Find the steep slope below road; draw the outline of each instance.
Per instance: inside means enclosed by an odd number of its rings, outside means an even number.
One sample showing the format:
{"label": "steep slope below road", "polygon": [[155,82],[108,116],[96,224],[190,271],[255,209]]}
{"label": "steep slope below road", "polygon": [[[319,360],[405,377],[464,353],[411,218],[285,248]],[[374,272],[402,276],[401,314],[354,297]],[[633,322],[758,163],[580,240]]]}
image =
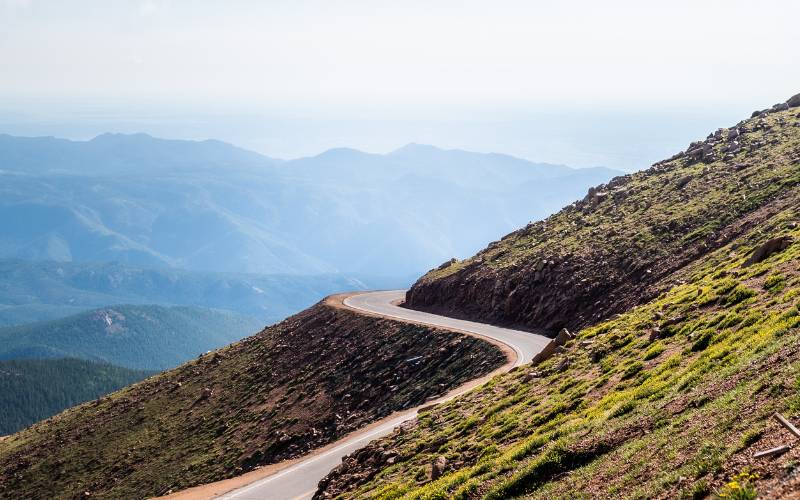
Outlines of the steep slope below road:
{"label": "steep slope below road", "polygon": [[423,276],[406,294],[410,308],[529,329],[543,328],[553,335],[562,327],[577,328],[597,322],[656,296],[675,281],[670,278],[690,263],[734,240],[796,202],[792,194],[800,182],[800,132],[797,108],[782,106],[708,135],[708,139],[691,144],[688,150],[647,170],[620,177],[591,190],[586,197],[551,216],[512,233],[467,260],[449,262]]}
{"label": "steep slope below road", "polygon": [[341,307],[340,298],[331,298],[254,336],[101,399],[67,411],[0,441],[0,498],[70,498],[87,495],[108,498],[143,498],[238,475],[259,466],[302,455],[394,411],[415,406],[464,382],[490,372],[506,360],[498,349],[484,341],[451,332],[359,314]]}
{"label": "steep slope below road", "polygon": [[[213,497],[222,500],[297,500],[310,498],[317,482],[341,464],[342,458],[363,447],[373,440],[391,433],[398,426],[408,425],[409,421],[415,419],[420,408],[394,413],[386,418],[375,422],[363,430],[347,435],[330,446],[313,453],[281,468],[266,468],[256,473],[184,491],[170,497],[176,500],[199,500]],[[440,404],[483,384],[496,374],[527,363],[551,342],[545,337],[524,332],[498,328],[490,325],[465,321],[402,308],[398,304],[405,295],[405,290],[392,290],[361,293],[350,295],[344,301],[345,306],[372,315],[444,328],[487,339],[506,350],[509,362],[494,372],[458,387],[432,402],[426,403],[422,410]]]}

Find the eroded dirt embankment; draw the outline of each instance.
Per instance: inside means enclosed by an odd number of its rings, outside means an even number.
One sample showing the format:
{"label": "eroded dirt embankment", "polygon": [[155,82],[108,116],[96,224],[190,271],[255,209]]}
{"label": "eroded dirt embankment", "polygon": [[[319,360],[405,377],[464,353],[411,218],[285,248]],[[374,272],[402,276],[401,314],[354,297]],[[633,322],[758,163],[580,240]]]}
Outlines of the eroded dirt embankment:
{"label": "eroded dirt embankment", "polygon": [[543,221],[535,222],[493,243],[469,260],[448,262],[424,275],[407,293],[406,302],[411,308],[488,323],[556,334],[563,326],[576,331],[650,300],[682,279],[686,267],[748,232],[795,203],[793,191],[799,183],[793,166],[800,160],[796,129],[800,107],[744,120],[727,131],[719,130],[670,159],[656,164],[650,169],[615,178],[606,184],[590,189],[585,198],[572,204]]}
{"label": "eroded dirt embankment", "polygon": [[21,432],[0,443],[0,498],[67,498],[90,496],[109,498],[142,498],[239,475],[262,465],[298,457],[397,410],[412,407],[493,370],[507,361],[502,352],[487,342],[453,332],[364,315],[342,307],[340,297],[333,297],[249,338],[101,399],[76,407]]}

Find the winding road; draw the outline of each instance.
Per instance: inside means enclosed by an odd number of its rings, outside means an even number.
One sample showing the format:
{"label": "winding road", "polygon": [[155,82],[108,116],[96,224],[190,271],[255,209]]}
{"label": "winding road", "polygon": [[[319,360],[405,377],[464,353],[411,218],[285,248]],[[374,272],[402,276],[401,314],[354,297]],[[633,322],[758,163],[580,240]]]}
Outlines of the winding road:
{"label": "winding road", "polygon": [[[216,498],[223,500],[294,500],[311,498],[319,481],[341,462],[342,458],[377,438],[390,434],[400,424],[416,417],[419,407],[394,414],[365,428],[350,434],[329,446],[312,453],[289,466],[240,488],[226,493]],[[483,338],[504,347],[510,361],[500,369],[486,377],[472,381],[425,405],[446,401],[482,383],[491,376],[528,362],[551,341],[546,337],[526,332],[502,328],[486,324],[456,319],[403,308],[398,306],[405,296],[405,290],[367,292],[349,296],[343,300],[344,306],[369,314],[410,322],[436,326]]]}

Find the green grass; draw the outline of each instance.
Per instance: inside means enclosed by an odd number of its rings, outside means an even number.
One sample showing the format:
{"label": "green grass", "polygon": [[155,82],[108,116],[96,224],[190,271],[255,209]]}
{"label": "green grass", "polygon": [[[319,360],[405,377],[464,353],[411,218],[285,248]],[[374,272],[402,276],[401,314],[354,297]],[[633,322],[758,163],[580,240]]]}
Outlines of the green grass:
{"label": "green grass", "polygon": [[[393,411],[417,405],[451,388],[493,370],[506,360],[496,347],[473,337],[358,314],[321,304],[251,337],[223,349],[203,355],[175,369],[155,375],[142,382],[68,410],[0,441],[0,498],[78,498],[88,490],[93,497],[126,500],[162,495],[169,491],[236,476],[256,467],[306,453]],[[419,355],[420,363],[412,365],[405,360]]]}
{"label": "green grass", "polygon": [[[800,242],[800,169],[786,156],[800,150],[800,130],[777,126],[776,115],[769,115],[783,142],[772,147],[739,156],[750,164],[745,173],[721,165],[668,165],[663,171],[632,174],[623,205],[604,200],[595,212],[578,214],[568,210],[507,237],[475,257],[425,276],[429,283],[457,273],[478,261],[501,272],[537,256],[546,247],[575,252],[588,243],[631,254],[633,246],[649,257],[669,259],[676,245],[705,238],[763,205],[772,207],[772,212],[715,251],[705,253],[662,284],[662,294],[613,318],[582,329],[566,351],[535,367],[500,376],[487,385],[431,411],[415,428],[380,440],[374,445],[397,451],[405,459],[398,465],[380,470],[374,478],[346,493],[346,498],[637,498],[666,497],[701,498],[710,494],[724,494],[731,498],[753,498],[761,479],[730,467],[766,435],[767,423],[775,410],[800,416],[800,245],[796,244],[758,264],[741,266],[754,248],[776,234],[789,234]],[[444,477],[432,482],[418,472],[441,449],[449,450],[448,462],[461,464]],[[662,188],[690,171],[703,179],[675,192]],[[685,235],[667,234],[674,222],[688,230]],[[553,369],[567,356],[570,366],[562,373]],[[775,205],[778,192],[789,202]],[[591,352],[603,352],[598,362],[593,362]],[[541,373],[536,379],[525,377],[530,370]]]}

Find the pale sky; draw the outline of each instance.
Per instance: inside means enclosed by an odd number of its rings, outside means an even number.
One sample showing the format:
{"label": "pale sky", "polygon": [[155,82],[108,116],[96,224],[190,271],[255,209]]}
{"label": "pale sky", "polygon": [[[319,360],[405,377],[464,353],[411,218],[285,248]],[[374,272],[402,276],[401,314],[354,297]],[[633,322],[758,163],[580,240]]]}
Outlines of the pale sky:
{"label": "pale sky", "polygon": [[[266,137],[254,148],[281,157],[308,153],[335,144],[378,150],[427,137],[418,129],[447,128],[449,132],[430,135],[451,147],[503,148],[503,140],[475,140],[511,123],[536,121],[535,117],[564,111],[571,116],[637,113],[687,113],[687,120],[732,118],[783,100],[800,91],[799,1],[475,1],[292,0],[288,1],[114,0],[80,1],[0,0],[0,124],[11,133],[28,130],[19,124],[56,123],[89,133],[89,117],[113,119],[94,126],[145,127],[179,136],[225,135],[225,130],[241,130],[236,137],[219,137],[253,147],[253,133]],[[304,131],[303,123],[309,124],[306,146],[297,138],[281,137],[280,128]],[[451,124],[475,123],[470,132],[458,136]],[[217,117],[228,126],[202,128]],[[343,132],[338,139],[352,143],[334,144],[337,127]]]}

